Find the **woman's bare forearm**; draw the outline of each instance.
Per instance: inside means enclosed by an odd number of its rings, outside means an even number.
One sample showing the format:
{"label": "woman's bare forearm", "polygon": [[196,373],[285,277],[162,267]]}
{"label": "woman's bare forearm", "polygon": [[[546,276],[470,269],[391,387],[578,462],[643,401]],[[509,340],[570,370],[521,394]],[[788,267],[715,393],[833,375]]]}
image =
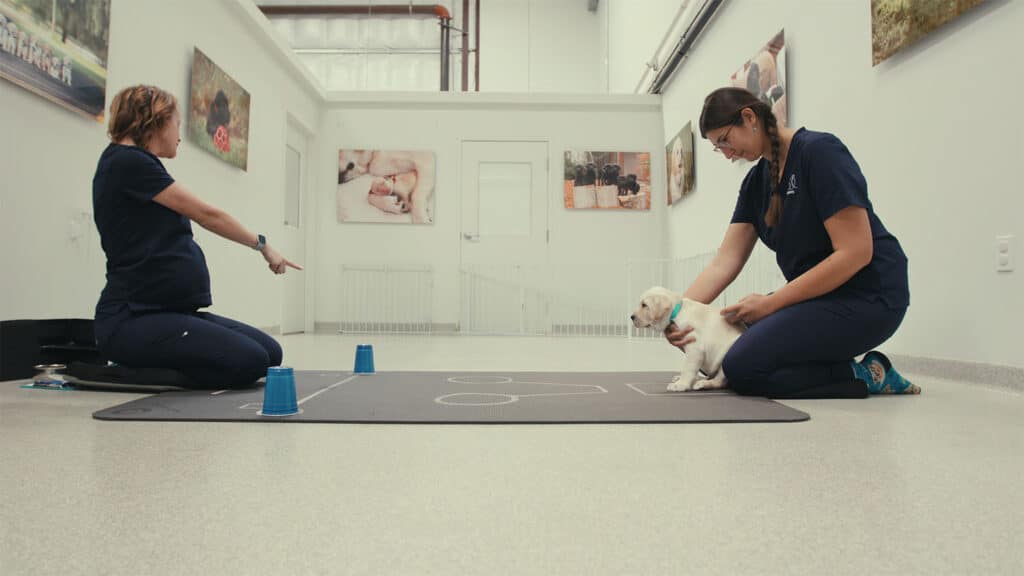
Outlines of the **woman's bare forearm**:
{"label": "woman's bare forearm", "polygon": [[203,228],[220,236],[251,248],[256,246],[258,239],[257,234],[250,231],[246,228],[236,219],[225,211],[216,208],[215,207],[196,221]]}
{"label": "woman's bare forearm", "polygon": [[739,269],[722,262],[717,256],[701,273],[684,293],[684,297],[703,303],[708,304],[717,298],[736,277],[739,273]]}

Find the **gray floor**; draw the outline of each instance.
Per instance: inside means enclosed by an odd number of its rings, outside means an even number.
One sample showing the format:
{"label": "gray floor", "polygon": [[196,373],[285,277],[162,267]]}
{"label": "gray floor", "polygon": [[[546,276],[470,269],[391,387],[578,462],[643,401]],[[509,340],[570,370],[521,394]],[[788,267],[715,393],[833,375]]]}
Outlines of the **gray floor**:
{"label": "gray floor", "polygon": [[[786,403],[811,414],[810,422],[787,424],[669,425],[469,426],[104,422],[91,419],[91,412],[138,396],[127,393],[24,391],[13,382],[0,383],[0,574],[19,574],[917,574],[1024,574],[1024,395],[1004,389],[919,377],[923,396],[846,401],[795,401]],[[299,368],[350,369],[356,343],[374,343],[377,369],[470,370],[645,370],[674,368],[677,359],[664,343],[601,339],[413,338],[359,338],[318,335],[282,337],[288,363]]]}

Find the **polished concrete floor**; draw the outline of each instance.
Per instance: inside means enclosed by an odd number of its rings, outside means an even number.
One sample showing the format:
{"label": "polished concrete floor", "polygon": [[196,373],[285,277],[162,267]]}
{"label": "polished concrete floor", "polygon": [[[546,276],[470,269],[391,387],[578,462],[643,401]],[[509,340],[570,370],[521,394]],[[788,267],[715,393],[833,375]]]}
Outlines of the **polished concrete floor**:
{"label": "polished concrete floor", "polygon": [[[1009,390],[918,376],[922,396],[786,402],[812,415],[809,422],[785,424],[478,426],[107,422],[91,419],[91,412],[139,397],[128,393],[24,390],[15,382],[0,383],[0,574],[445,574],[832,574],[1024,574],[1024,395]],[[281,336],[287,363],[301,369],[351,369],[356,343],[374,343],[377,370],[673,370],[679,359],[665,343],[613,339],[539,339],[459,337],[354,337],[335,335]]]}

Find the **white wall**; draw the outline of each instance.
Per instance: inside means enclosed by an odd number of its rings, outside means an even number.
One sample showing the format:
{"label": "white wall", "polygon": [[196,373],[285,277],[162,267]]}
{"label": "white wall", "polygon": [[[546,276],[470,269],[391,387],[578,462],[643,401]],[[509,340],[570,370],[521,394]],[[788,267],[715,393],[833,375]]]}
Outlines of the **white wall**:
{"label": "white wall", "polygon": [[[684,4],[684,0],[646,0],[639,2],[632,0],[601,0],[598,12],[602,12],[603,35],[606,39],[606,51],[601,51],[605,58],[605,66],[607,78],[606,91],[610,93],[634,93],[647,65],[663,40],[670,47],[675,45],[682,31],[682,21],[670,32],[668,28]],[[647,84],[639,91],[645,94]]]}
{"label": "white wall", "polygon": [[[664,247],[663,227],[665,204],[664,165],[659,97],[649,96],[573,98],[450,94],[431,98],[383,94],[336,96],[323,115],[320,181],[327,182],[337,178],[337,151],[342,148],[434,150],[436,158],[435,221],[432,225],[392,225],[336,222],[335,186],[323,186],[317,193],[318,231],[317,322],[338,322],[341,298],[353,296],[342,294],[339,278],[341,264],[434,265],[435,323],[452,324],[458,321],[458,276],[461,238],[460,157],[462,140],[515,140],[548,141],[550,154],[549,189],[550,264],[579,265],[624,283],[620,275],[629,257],[657,257]],[[652,153],[652,211],[646,212],[569,211],[563,207],[562,156],[567,149],[616,150]],[[581,277],[579,290],[596,289]]]}
{"label": "white wall", "polygon": [[[827,2],[745,0],[725,3],[664,94],[664,134],[672,134],[688,120],[698,121],[704,95],[727,82],[727,77],[782,27],[786,32],[790,126],[833,132],[850,147],[868,179],[870,198],[883,222],[901,242],[910,260],[911,307],[901,329],[885,347],[894,353],[1022,367],[1024,358],[1019,352],[1018,322],[1024,315],[1024,269],[1002,274],[995,272],[995,236],[1013,233],[1019,267],[1024,229],[1020,215],[1024,205],[1017,169],[1024,160],[1024,129],[1016,116],[1016,102],[1024,83],[1009,62],[1024,25],[1024,3],[996,0],[988,2],[874,68],[871,64],[871,25],[869,4],[858,0]],[[696,192],[669,212],[672,252],[679,257],[716,248],[730,218],[738,187],[749,166],[732,165],[715,155],[706,141],[697,141]]]}
{"label": "white wall", "polygon": [[602,69],[602,39],[603,21],[596,13],[588,11],[586,0],[482,0],[480,15],[480,86],[482,92],[531,92],[606,93]]}
{"label": "white wall", "polygon": [[[120,88],[139,83],[153,83],[171,91],[187,106],[193,46],[197,46],[252,95],[248,172],[242,172],[192,145],[184,134],[177,159],[164,162],[173,177],[204,199],[227,210],[252,229],[266,233],[272,242],[281,237],[284,175],[284,139],[287,111],[312,128],[318,125],[320,96],[287,67],[280,53],[247,15],[247,7],[236,0],[192,0],[170,3],[157,0],[114,2],[111,9],[107,104]],[[108,142],[105,125],[77,116],[5,81],[0,81],[0,100],[4,138],[0,140],[0,171],[4,181],[0,197],[0,245],[4,245],[4,284],[0,308],[0,319],[25,318],[90,317],[104,281],[104,258],[91,216],[91,182],[99,155]],[[211,272],[215,312],[240,317],[260,327],[280,324],[280,280],[270,275],[258,254],[195,227],[196,237],[207,257]]]}

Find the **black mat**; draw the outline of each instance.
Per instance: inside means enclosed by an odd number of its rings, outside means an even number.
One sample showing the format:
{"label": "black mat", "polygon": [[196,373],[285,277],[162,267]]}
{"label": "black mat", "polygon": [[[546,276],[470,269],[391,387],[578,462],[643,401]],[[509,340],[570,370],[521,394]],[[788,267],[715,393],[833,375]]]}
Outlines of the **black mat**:
{"label": "black mat", "polygon": [[263,395],[262,387],[248,390],[164,392],[93,413],[100,420],[231,421],[393,423],[635,423],[716,422],[792,422],[810,419],[808,414],[764,398],[738,396],[728,391],[668,392],[664,388],[674,374],[667,372],[610,373],[470,372],[384,372],[368,375],[339,372],[295,371],[296,393],[301,413],[286,417],[259,416]]}

